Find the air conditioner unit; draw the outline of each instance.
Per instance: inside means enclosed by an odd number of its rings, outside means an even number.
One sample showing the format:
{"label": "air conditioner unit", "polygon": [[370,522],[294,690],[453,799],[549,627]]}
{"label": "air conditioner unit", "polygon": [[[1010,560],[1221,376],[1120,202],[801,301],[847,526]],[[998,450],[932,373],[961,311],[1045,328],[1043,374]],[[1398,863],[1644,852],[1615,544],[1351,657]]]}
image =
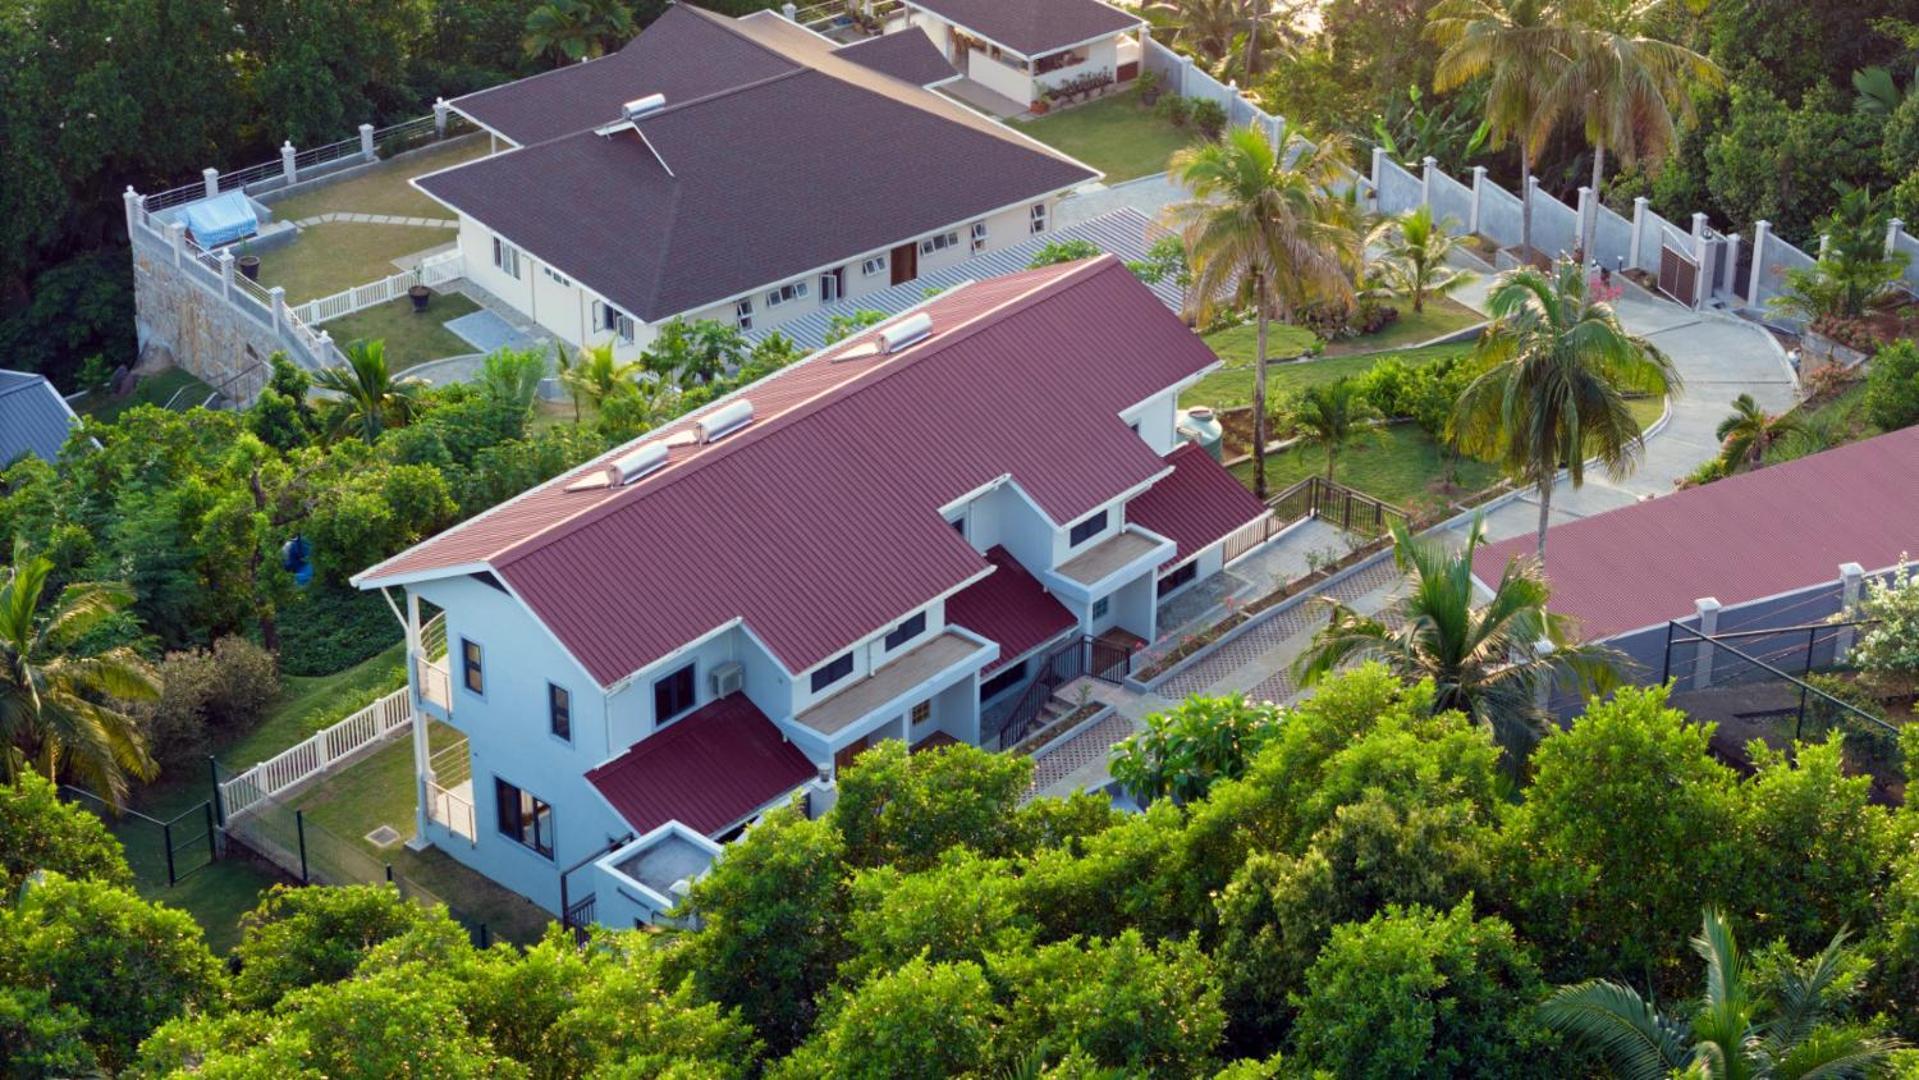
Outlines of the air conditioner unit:
{"label": "air conditioner unit", "polygon": [[723,697],[729,694],[739,692],[743,689],[744,673],[742,665],[736,662],[727,662],[715,666],[711,671],[714,697]]}

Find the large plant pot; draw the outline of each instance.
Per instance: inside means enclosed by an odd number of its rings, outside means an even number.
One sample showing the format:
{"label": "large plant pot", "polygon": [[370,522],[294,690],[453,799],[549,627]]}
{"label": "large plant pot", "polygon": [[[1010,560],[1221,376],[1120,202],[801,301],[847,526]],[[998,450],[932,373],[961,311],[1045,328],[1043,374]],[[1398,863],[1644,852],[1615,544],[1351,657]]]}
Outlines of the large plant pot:
{"label": "large plant pot", "polygon": [[257,281],[260,269],[260,260],[256,255],[241,255],[236,261],[237,266],[242,275],[249,280]]}
{"label": "large plant pot", "polygon": [[431,292],[425,285],[414,285],[408,289],[408,296],[412,303],[413,309],[416,313],[425,312],[428,307]]}

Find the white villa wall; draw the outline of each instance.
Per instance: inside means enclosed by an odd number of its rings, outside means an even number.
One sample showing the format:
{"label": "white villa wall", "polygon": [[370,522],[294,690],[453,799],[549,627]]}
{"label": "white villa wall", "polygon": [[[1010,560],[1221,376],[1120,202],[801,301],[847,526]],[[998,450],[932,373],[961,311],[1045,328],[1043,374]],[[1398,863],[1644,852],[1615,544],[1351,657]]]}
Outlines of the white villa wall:
{"label": "white villa wall", "polygon": [[909,15],[908,24],[923,30],[949,62],[953,59],[953,44],[950,31],[950,24],[932,13],[917,9],[912,9]]}
{"label": "white villa wall", "polygon": [[1120,414],[1121,420],[1130,424],[1137,423],[1140,437],[1162,457],[1175,449],[1181,441],[1176,430],[1179,414],[1177,403],[1179,388],[1170,389]]}
{"label": "white villa wall", "polygon": [[968,50],[966,75],[972,80],[993,91],[1020,103],[1029,104],[1035,97],[1033,77],[1026,71],[1015,68],[1002,61],[996,60],[982,50]]}
{"label": "white villa wall", "polygon": [[1110,75],[1117,75],[1119,37],[1116,35],[1084,47],[1087,57],[1082,63],[1060,68],[1034,77],[1038,88],[1048,88],[1061,85],[1084,75],[1103,72]]}
{"label": "white villa wall", "polygon": [[1052,558],[1057,527],[1009,482],[976,499],[968,506],[966,537],[976,550],[983,552],[995,546],[1003,546],[1024,566],[1031,570],[1046,569],[1053,565]]}

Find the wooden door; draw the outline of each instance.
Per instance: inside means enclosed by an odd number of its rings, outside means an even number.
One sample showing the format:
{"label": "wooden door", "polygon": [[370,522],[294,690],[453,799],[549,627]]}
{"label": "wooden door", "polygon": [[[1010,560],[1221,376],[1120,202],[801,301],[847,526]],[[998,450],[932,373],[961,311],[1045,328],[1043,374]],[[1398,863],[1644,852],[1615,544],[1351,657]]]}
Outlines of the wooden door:
{"label": "wooden door", "polygon": [[893,248],[889,257],[891,272],[890,284],[897,285],[917,279],[917,262],[918,248],[916,243],[910,242]]}

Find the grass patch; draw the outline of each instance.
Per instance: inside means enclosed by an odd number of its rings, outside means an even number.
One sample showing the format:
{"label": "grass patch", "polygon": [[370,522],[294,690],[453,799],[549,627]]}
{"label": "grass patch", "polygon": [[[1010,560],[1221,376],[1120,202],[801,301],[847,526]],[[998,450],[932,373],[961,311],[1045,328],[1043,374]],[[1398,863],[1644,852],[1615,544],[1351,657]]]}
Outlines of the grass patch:
{"label": "grass patch", "polygon": [[1665,402],[1664,397],[1639,397],[1628,399],[1628,405],[1632,414],[1639,424],[1642,432],[1651,427],[1664,414]]}
{"label": "grass patch", "polygon": [[[1462,343],[1414,349],[1324,358],[1268,366],[1268,394],[1273,397],[1298,392],[1308,387],[1363,373],[1386,357],[1395,357],[1411,365],[1429,364],[1453,356],[1463,356],[1471,350],[1471,344]],[[1219,339],[1239,333],[1242,327],[1208,336],[1208,341],[1229,365],[1206,376],[1181,394],[1180,407],[1206,405],[1221,409],[1250,404],[1253,392],[1253,375],[1251,353],[1241,360],[1227,352],[1237,344],[1230,341],[1223,347]]]}
{"label": "grass patch", "polygon": [[[1791,411],[1790,415],[1807,426],[1829,434],[1832,446],[1842,445],[1881,434],[1880,429],[1865,414],[1863,407],[1866,386],[1862,380],[1835,395],[1809,407],[1803,405]],[[1801,448],[1790,436],[1787,441],[1768,452],[1765,463],[1773,464],[1792,459]]]}
{"label": "grass patch", "polygon": [[138,378],[133,391],[124,397],[116,397],[110,391],[91,393],[76,405],[76,412],[109,423],[116,421],[121,414],[135,406],[148,404],[164,406],[171,400],[177,410],[200,404],[213,392],[213,388],[186,370],[176,367]]}
{"label": "grass patch", "polygon": [[1137,89],[1017,124],[1019,130],[1105,173],[1105,182],[1111,184],[1165,171],[1172,153],[1199,140],[1199,133],[1193,128],[1179,128],[1140,105]]}
{"label": "grass patch", "polygon": [[267,204],[278,219],[296,221],[330,212],[353,212],[450,219],[454,213],[408,184],[409,179],[487,155],[490,141],[482,136],[419,151],[400,159],[381,163],[347,179],[321,184]]}
{"label": "grass patch", "polygon": [[1323,353],[1327,357],[1358,354],[1416,345],[1462,330],[1485,321],[1485,317],[1465,306],[1444,297],[1433,297],[1426,301],[1425,310],[1417,314],[1412,312],[1409,301],[1397,299],[1393,302],[1400,307],[1400,317],[1376,333],[1329,343]]}
{"label": "grass patch", "polygon": [[236,774],[287,749],[320,728],[364,706],[368,698],[396,689],[404,682],[392,679],[393,671],[405,665],[405,646],[403,640],[349,669],[330,675],[313,677],[283,676],[281,693],[256,728],[227,746],[220,755],[224,766]]}
{"label": "grass patch", "polygon": [[433,360],[472,353],[475,347],[443,326],[447,321],[477,311],[480,306],[461,294],[434,292],[426,312],[414,312],[410,298],[404,297],[322,324],[339,344],[364,339],[384,340],[389,364],[396,371]]}
{"label": "grass patch", "polygon": [[[1340,450],[1335,481],[1416,513],[1444,506],[1454,496],[1437,493],[1432,489],[1444,472],[1444,458],[1438,445],[1416,424],[1395,424],[1378,430],[1375,438],[1358,438]],[[1275,492],[1310,475],[1324,475],[1326,454],[1315,444],[1301,444],[1267,456],[1268,487]],[[1457,492],[1478,490],[1497,481],[1500,474],[1495,465],[1464,458],[1456,466],[1454,482]],[[1252,462],[1246,461],[1232,467],[1231,472],[1250,488],[1252,484]]]}
{"label": "grass patch", "polygon": [[393,260],[452,243],[458,234],[452,229],[346,222],[330,222],[306,227],[292,243],[260,254],[259,284],[265,287],[284,287],[288,304],[298,304],[381,279],[398,272]]}

